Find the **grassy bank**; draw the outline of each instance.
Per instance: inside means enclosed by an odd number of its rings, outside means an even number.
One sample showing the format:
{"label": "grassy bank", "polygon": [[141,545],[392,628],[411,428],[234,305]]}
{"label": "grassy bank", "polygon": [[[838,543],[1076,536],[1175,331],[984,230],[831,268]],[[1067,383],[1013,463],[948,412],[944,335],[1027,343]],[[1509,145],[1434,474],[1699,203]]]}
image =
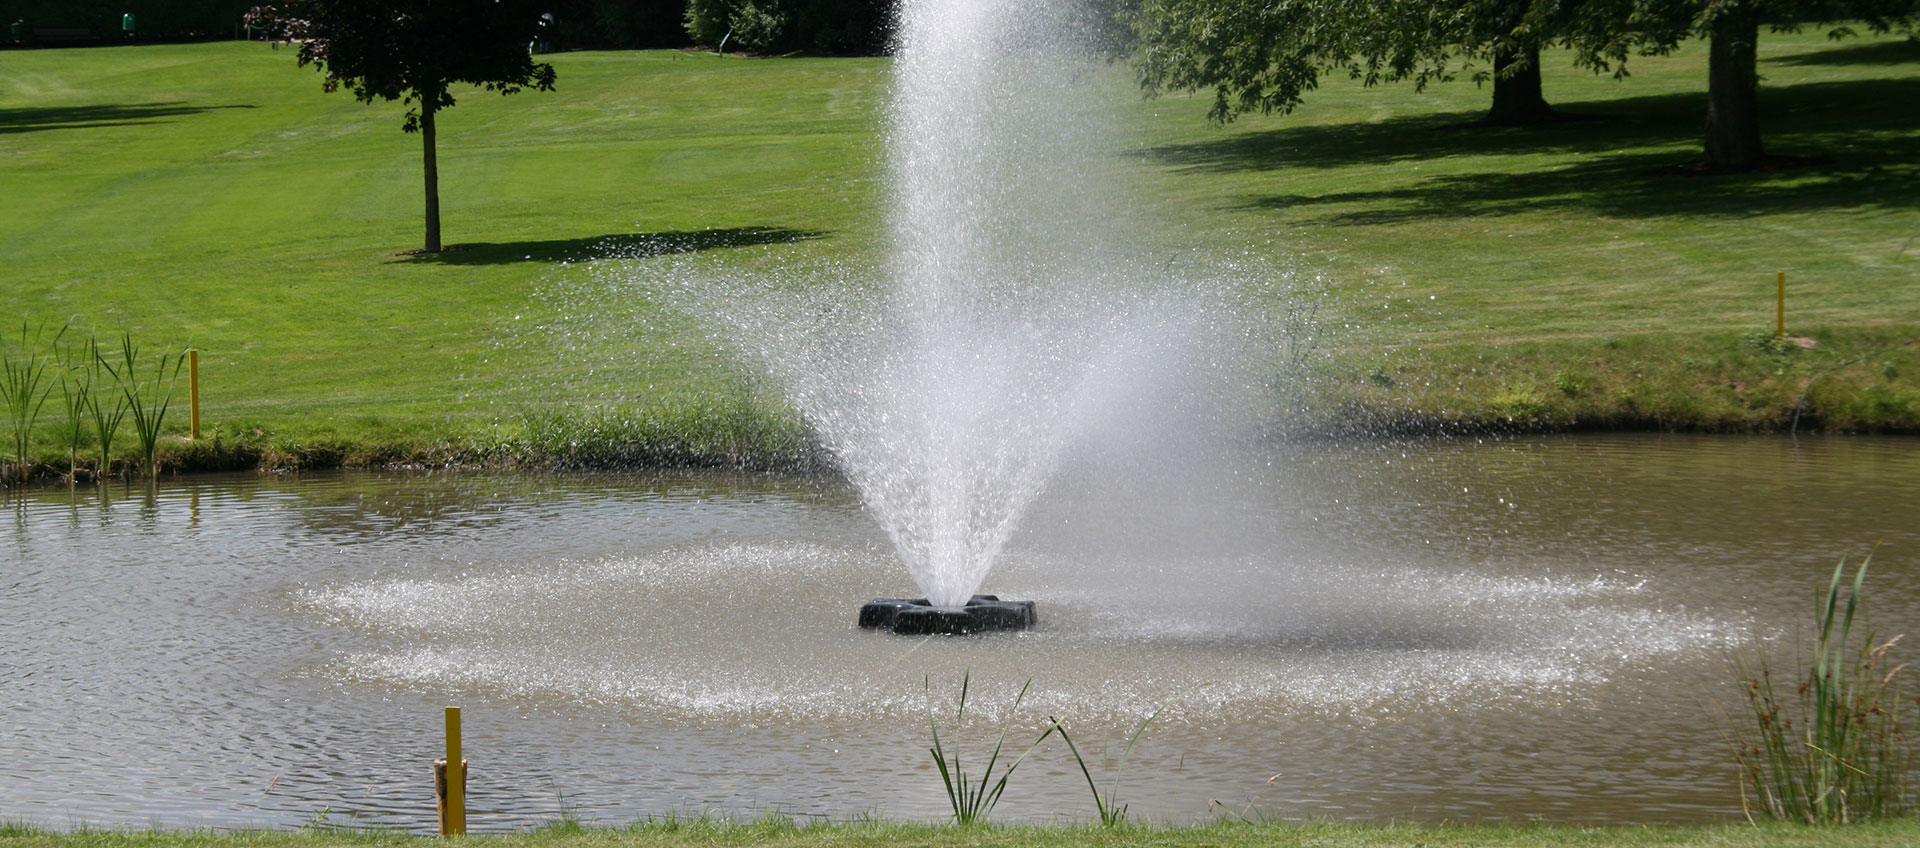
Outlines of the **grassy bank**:
{"label": "grassy bank", "polygon": [[[419,242],[418,138],[399,133],[399,111],[321,93],[316,75],[260,44],[221,43],[10,52],[0,57],[0,267],[2,319],[201,350],[208,439],[162,446],[172,468],[414,463],[809,463],[818,458],[776,394],[730,365],[697,322],[651,304],[579,300],[608,248],[726,268],[766,262],[879,265],[884,231],[879,139],[888,65],[884,59],[745,59],[669,51],[556,55],[561,90],[503,98],[467,92],[440,123],[447,255],[402,256]],[[1764,124],[1773,153],[1828,157],[1805,169],[1709,179],[1658,171],[1693,154],[1704,107],[1704,46],[1635,62],[1628,81],[1592,77],[1550,56],[1545,88],[1557,106],[1601,118],[1536,130],[1457,130],[1488,98],[1467,83],[1414,91],[1329,83],[1298,114],[1207,126],[1203,98],[1137,99],[1122,68],[1110,69],[1110,93],[1134,134],[1113,152],[1137,166],[1143,242],[1174,258],[1240,257],[1288,293],[1271,299],[1274,324],[1310,305],[1314,331],[1299,361],[1274,353],[1271,407],[1278,427],[1307,431],[1583,427],[1748,431],[1920,432],[1920,115],[1888,105],[1920,101],[1920,47],[1896,38],[1830,43],[1813,34],[1762,39]],[[1789,332],[1811,347],[1768,345],[1775,271],[1789,272]],[[41,474],[67,468],[51,403],[32,439]],[[609,334],[579,314],[604,308],[640,320]]]}
{"label": "grassy bank", "polygon": [[[591,828],[565,823],[522,834],[473,836],[461,841],[479,846],[561,848],[572,846],[645,846],[649,848],[692,848],[696,846],[733,846],[757,848],[898,848],[902,846],[988,848],[1235,848],[1242,846],[1315,846],[1319,848],[1374,848],[1476,846],[1487,848],[1552,848],[1578,846],[1586,848],[1739,848],[1743,846],[1804,846],[1808,848],[1902,846],[1920,839],[1920,827],[1909,821],[1838,828],[1766,826],[1670,827],[1576,827],[1541,825],[1388,826],[1323,824],[1226,823],[1192,827],[990,826],[962,828],[877,822],[802,826],[776,819],[758,823],[732,824],[703,821],[649,823],[619,828]],[[422,845],[421,837],[387,833],[306,831],[294,832],[132,832],[88,831],[56,833],[20,827],[0,828],[0,845],[40,845],[73,848],[186,848],[263,848],[338,845]]]}

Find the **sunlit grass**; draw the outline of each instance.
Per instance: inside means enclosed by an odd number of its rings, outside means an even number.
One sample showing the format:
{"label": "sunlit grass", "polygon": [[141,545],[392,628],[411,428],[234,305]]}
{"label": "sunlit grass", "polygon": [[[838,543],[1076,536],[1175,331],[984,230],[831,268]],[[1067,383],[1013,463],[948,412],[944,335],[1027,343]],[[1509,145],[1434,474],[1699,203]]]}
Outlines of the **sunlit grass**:
{"label": "sunlit grass", "polygon": [[[469,462],[519,451],[527,415],[586,429],[731,405],[738,374],[701,321],[606,284],[601,252],[641,245],[719,273],[752,273],[769,264],[869,268],[884,264],[883,125],[887,59],[745,59],[679,52],[561,53],[559,91],[508,99],[465,91],[441,123],[442,192],[448,255],[403,257],[421,239],[417,138],[399,132],[399,111],[321,93],[317,76],[257,42],[12,52],[0,67],[0,265],[0,318],[200,347],[205,426],[221,446],[162,444],[163,461],[204,468],[256,456],[309,464],[383,456]],[[1703,180],[1655,173],[1694,153],[1703,105],[1704,49],[1635,61],[1627,82],[1592,76],[1548,55],[1546,93],[1559,107],[1605,118],[1538,130],[1447,130],[1485,107],[1487,92],[1462,83],[1416,92],[1331,81],[1296,114],[1206,125],[1204,97],[1140,101],[1123,66],[1102,69],[1121,131],[1110,153],[1136,176],[1137,243],[1177,267],[1229,261],[1316,301],[1315,379],[1274,402],[1274,415],[1314,427],[1607,426],[1735,430],[1920,429],[1920,116],[1885,104],[1920,101],[1920,50],[1897,38],[1834,43],[1809,34],[1762,39],[1763,119],[1772,151],[1830,158],[1808,169]],[[1741,335],[1771,327],[1774,272],[1789,272],[1789,332],[1818,344],[1785,367],[1737,347]],[[44,465],[63,457],[53,427],[31,436]],[[1287,323],[1300,297],[1274,296],[1272,322]]]}

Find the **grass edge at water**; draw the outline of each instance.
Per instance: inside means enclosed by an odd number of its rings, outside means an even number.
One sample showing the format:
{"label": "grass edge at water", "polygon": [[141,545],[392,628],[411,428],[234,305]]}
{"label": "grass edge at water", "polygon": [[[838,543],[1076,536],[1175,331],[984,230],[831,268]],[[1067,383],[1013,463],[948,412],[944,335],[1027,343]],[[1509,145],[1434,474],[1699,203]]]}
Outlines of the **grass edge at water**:
{"label": "grass edge at water", "polygon": [[[1772,823],[1681,826],[1564,825],[1547,823],[1439,824],[1356,824],[1325,822],[1213,822],[1191,825],[1127,823],[1114,829],[1091,822],[1043,825],[986,823],[968,827],[874,819],[805,823],[777,815],[731,821],[702,815],[645,820],[622,825],[571,825],[461,837],[462,843],[489,846],[659,846],[663,848],[726,846],[780,846],[784,848],[897,848],[901,846],[988,848],[1151,846],[1155,848],[1249,848],[1279,845],[1368,848],[1391,846],[1587,846],[1593,848],[1656,846],[1858,846],[1873,848],[1909,845],[1920,839],[1920,820],[1908,819],[1859,825],[1844,832]],[[242,830],[132,830],[82,829],[63,833],[17,823],[0,826],[0,846],[30,845],[54,848],[221,848],[301,848],[324,845],[420,845],[424,837],[392,831]]]}

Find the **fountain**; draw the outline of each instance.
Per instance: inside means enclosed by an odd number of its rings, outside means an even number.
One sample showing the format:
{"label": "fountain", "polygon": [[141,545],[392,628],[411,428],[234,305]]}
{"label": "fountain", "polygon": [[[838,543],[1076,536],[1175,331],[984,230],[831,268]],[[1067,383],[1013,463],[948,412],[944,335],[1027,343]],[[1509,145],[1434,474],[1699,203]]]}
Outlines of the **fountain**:
{"label": "fountain", "polygon": [[1096,17],[1073,2],[1018,3],[1007,0],[916,0],[902,5],[887,140],[889,257],[878,284],[837,268],[818,273],[778,267],[722,281],[703,276],[678,287],[691,313],[722,316],[728,341],[769,373],[811,425],[888,536],[924,597],[876,600],[861,609],[861,625],[915,633],[1021,629],[1037,620],[1031,603],[1008,603],[977,594],[1021,521],[1076,442],[1096,432],[1133,428],[1158,418],[1169,385],[1193,386],[1197,300],[1165,277],[1164,264],[1133,255],[1111,116],[1097,90]]}

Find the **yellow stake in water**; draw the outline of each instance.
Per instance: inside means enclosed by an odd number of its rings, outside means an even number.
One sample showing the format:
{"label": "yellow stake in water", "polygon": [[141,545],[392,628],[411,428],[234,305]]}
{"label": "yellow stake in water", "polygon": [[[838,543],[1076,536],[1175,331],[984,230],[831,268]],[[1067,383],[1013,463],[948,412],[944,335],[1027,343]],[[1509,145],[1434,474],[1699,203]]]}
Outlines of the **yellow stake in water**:
{"label": "yellow stake in water", "polygon": [[1777,272],[1777,310],[1776,337],[1784,338],[1785,334],[1784,318],[1785,314],[1785,272]]}
{"label": "yellow stake in water", "polygon": [[465,780],[465,764],[462,753],[460,707],[450,706],[445,708],[446,740],[446,815],[443,829],[446,835],[464,835],[466,831],[464,800]]}
{"label": "yellow stake in water", "polygon": [[190,440],[198,440],[200,432],[200,411],[198,365],[198,349],[188,349],[188,360],[190,407]]}

